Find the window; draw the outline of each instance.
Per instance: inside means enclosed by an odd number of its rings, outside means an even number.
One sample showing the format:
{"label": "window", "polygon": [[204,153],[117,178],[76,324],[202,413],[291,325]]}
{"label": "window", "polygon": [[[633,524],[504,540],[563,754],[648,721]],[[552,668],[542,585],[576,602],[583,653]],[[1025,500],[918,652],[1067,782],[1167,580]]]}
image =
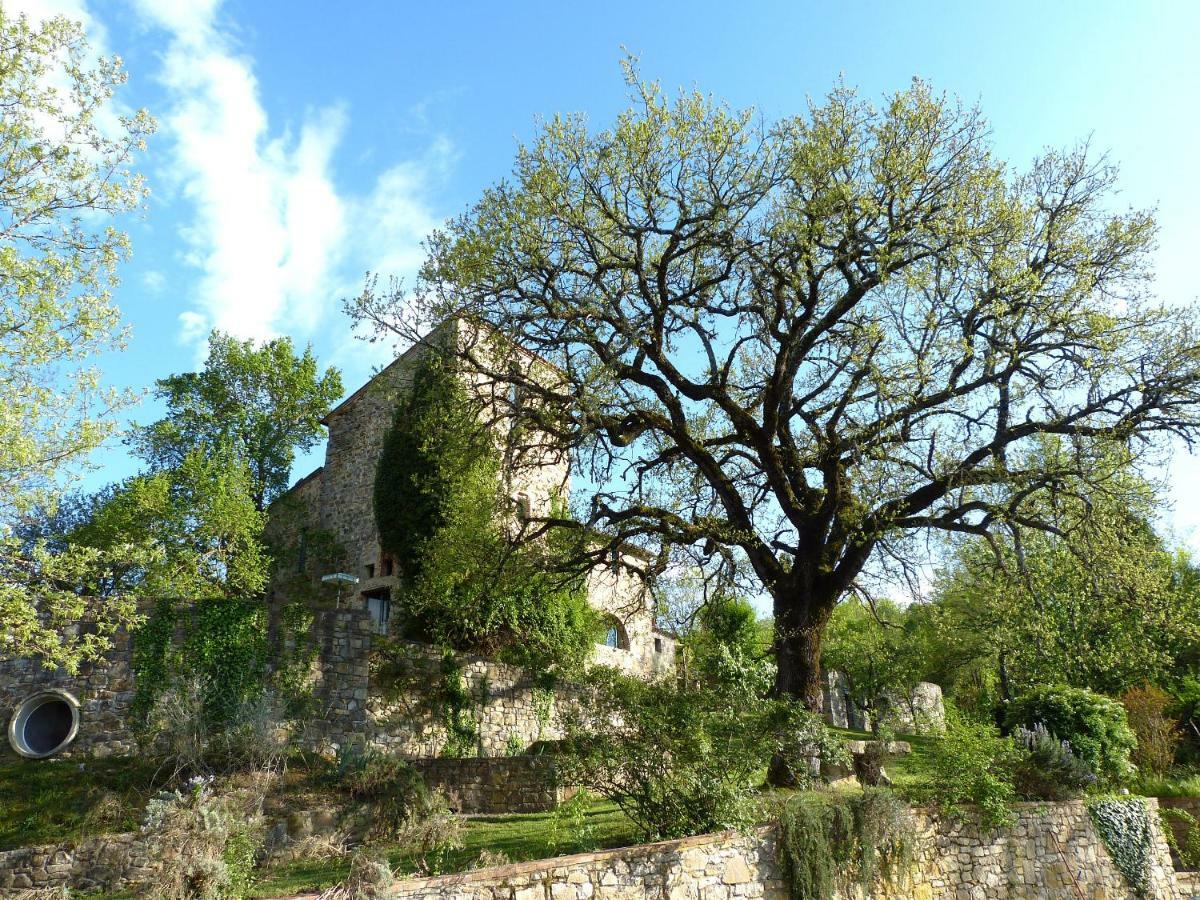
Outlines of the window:
{"label": "window", "polygon": [[654,637],[654,652],[660,654],[662,653],[663,649],[662,639],[658,637]]}
{"label": "window", "polygon": [[607,630],[605,635],[604,644],[610,648],[626,650],[630,647],[627,636],[623,626],[614,616],[606,616],[606,622]]}
{"label": "window", "polygon": [[374,592],[366,595],[366,605],[369,612],[374,633],[381,635],[387,635],[389,626],[391,613],[390,591]]}
{"label": "window", "polygon": [[381,556],[380,565],[381,571],[380,573],[382,577],[391,577],[394,573],[394,561],[391,556],[386,554]]}
{"label": "window", "polygon": [[374,578],[375,574],[375,568],[374,564],[367,564],[365,567],[366,575],[367,579]]}
{"label": "window", "polygon": [[531,507],[529,495],[523,492],[517,494],[514,498],[514,504],[517,516],[520,521],[527,521],[531,514]]}
{"label": "window", "polygon": [[307,559],[307,542],[308,536],[307,529],[302,529],[299,536],[299,540],[297,556],[297,571],[300,575],[305,571]]}

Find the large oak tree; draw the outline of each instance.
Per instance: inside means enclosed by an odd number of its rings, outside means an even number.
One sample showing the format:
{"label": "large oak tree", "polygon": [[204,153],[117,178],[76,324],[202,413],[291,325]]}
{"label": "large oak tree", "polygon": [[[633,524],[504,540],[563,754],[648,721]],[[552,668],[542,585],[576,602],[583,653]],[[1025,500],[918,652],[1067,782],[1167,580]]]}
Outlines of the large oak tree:
{"label": "large oak tree", "polygon": [[[1133,443],[1165,434],[1194,435],[1200,394],[1200,361],[1194,311],[1150,301],[1148,265],[1156,224],[1144,211],[1113,212],[1114,170],[1081,149],[1047,153],[1019,172],[995,158],[982,114],[915,84],[875,108],[842,86],[801,115],[772,123],[691,92],[670,100],[630,72],[633,103],[608,130],[592,130],[582,117],[555,117],[518,154],[512,175],[432,238],[422,279],[413,293],[371,282],[350,308],[360,319],[414,341],[445,315],[462,315],[484,340],[461,340],[458,355],[497,387],[497,403],[523,441],[536,434],[572,448],[576,478],[591,482],[575,513],[592,537],[580,546],[601,551],[596,534],[698,559],[728,562],[750,570],[774,602],[778,690],[820,708],[820,637],[834,607],[863,574],[888,559],[912,560],[918,534],[1044,527],[1032,499],[1089,476],[1094,438]],[[1035,449],[1046,434],[1060,436],[1070,449],[1050,464]],[[551,378],[529,353],[558,367]]]}

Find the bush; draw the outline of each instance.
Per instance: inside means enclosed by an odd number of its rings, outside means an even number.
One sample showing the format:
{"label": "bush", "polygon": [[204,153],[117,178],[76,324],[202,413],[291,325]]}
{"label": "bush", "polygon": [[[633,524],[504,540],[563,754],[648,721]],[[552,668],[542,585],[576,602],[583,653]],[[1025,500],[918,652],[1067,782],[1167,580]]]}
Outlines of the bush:
{"label": "bush", "polygon": [[1068,742],[1057,739],[1040,724],[1032,730],[1019,727],[1012,736],[1023,753],[1014,770],[1014,784],[1019,797],[1028,800],[1064,800],[1076,798],[1097,783],[1097,777],[1088,764],[1074,754]]}
{"label": "bush", "polygon": [[798,900],[829,900],[835,896],[875,896],[876,883],[891,884],[911,866],[914,841],[913,829],[907,808],[888,790],[868,787],[859,796],[808,794],[795,795],[780,812],[778,856],[792,897]]}
{"label": "bush", "polygon": [[1117,702],[1088,690],[1061,685],[1054,685],[1035,689],[1010,703],[1005,715],[1005,728],[1010,731],[1020,726],[1031,729],[1040,724],[1057,737],[1068,742],[1073,752],[1088,764],[1101,780],[1113,784],[1122,784],[1132,777],[1134,771],[1129,758],[1137,743],[1135,735],[1129,727],[1124,708]]}
{"label": "bush", "polygon": [[[1185,870],[1194,871],[1200,869],[1200,826],[1195,817],[1184,809],[1165,807],[1160,807],[1159,814],[1162,828],[1169,846],[1179,860]],[[1177,822],[1184,837],[1180,841],[1174,826]]]}
{"label": "bush", "polygon": [[461,820],[450,812],[443,797],[430,792],[421,776],[402,758],[376,752],[349,751],[339,755],[335,777],[339,786],[362,805],[357,818],[363,836],[368,839],[395,841],[427,865],[460,843]]}
{"label": "bush", "polygon": [[1022,755],[1010,737],[1002,736],[994,726],[969,720],[951,706],[947,706],[945,735],[932,743],[922,762],[926,776],[912,791],[915,800],[935,805],[949,815],[961,815],[965,804],[978,806],[982,824],[987,827],[1006,825],[1012,821],[1011,804],[1015,798],[1014,773]]}
{"label": "bush", "polygon": [[192,898],[240,898],[248,896],[253,881],[252,872],[257,852],[263,841],[262,794],[251,792],[219,793],[212,778],[198,776],[189,781],[186,789],[161,793],[147,804],[141,833],[158,848],[152,855],[156,869],[153,896],[170,900],[188,900]]}
{"label": "bush", "polygon": [[1132,754],[1132,760],[1140,771],[1164,776],[1173,764],[1182,735],[1178,725],[1167,712],[1174,702],[1169,695],[1157,687],[1148,684],[1128,690],[1121,698],[1131,728],[1136,735],[1137,745]]}
{"label": "bush", "polygon": [[808,758],[835,749],[819,718],[793,702],[761,699],[761,695],[726,685],[686,688],[675,681],[645,682],[602,668],[592,672],[593,695],[566,719],[567,733],[560,765],[564,782],[588,788],[616,803],[634,823],[645,840],[672,838],[753,824],[761,812],[759,788],[766,765],[776,753],[788,756],[797,772],[809,773]]}

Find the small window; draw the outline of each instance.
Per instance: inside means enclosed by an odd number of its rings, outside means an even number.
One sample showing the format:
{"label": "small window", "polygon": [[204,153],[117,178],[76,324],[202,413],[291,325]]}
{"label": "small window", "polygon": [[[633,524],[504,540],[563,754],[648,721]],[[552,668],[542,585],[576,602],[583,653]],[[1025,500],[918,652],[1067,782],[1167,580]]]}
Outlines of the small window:
{"label": "small window", "polygon": [[366,575],[367,579],[374,578],[375,574],[375,564],[367,564],[365,567]]}
{"label": "small window", "polygon": [[302,529],[299,536],[297,556],[297,572],[302,575],[305,571],[307,560],[307,550],[308,536],[307,529]]}
{"label": "small window", "polygon": [[662,653],[663,649],[662,639],[658,637],[654,637],[654,652],[660,654]]}
{"label": "small window", "polygon": [[381,559],[380,564],[381,572],[381,576],[386,577],[391,577],[394,573],[394,559],[389,555],[384,555]]}
{"label": "small window", "polygon": [[610,648],[626,650],[629,648],[629,642],[624,628],[618,619],[612,616],[607,616],[606,621],[607,629],[604,640],[604,644]]}
{"label": "small window", "polygon": [[528,493],[518,493],[514,499],[514,505],[518,519],[522,521],[527,521],[531,515],[531,505]]}

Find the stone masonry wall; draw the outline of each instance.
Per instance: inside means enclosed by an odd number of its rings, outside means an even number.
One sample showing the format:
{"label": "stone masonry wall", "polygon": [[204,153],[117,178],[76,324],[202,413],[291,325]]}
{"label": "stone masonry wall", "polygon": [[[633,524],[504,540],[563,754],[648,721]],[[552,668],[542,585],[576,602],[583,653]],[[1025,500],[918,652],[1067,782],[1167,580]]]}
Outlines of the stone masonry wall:
{"label": "stone masonry wall", "polygon": [[[662,898],[666,900],[733,900],[737,898],[769,898],[783,900],[788,896],[776,858],[774,829],[766,828],[748,835],[731,832],[403,882],[389,896],[414,900],[589,900],[593,898]],[[1082,802],[1055,804],[1020,804],[1013,828],[983,834],[977,824],[941,821],[921,812],[915,813],[918,836],[917,862],[906,884],[880,887],[873,895],[897,900],[1012,900],[1016,898],[1114,900],[1136,896],[1111,860]],[[1156,834],[1150,897],[1171,900],[1180,896],[1156,817],[1152,814]],[[844,894],[841,900],[860,900]]]}
{"label": "stone masonry wall", "polygon": [[[551,690],[539,685],[531,671],[477,657],[464,656],[459,658],[464,686],[473,699],[469,709],[478,730],[477,755],[483,757],[504,757],[515,747],[523,749],[540,740],[557,740],[563,736],[561,714],[574,699],[576,691],[569,685],[555,685]],[[440,653],[420,643],[403,643],[403,650],[385,676],[381,674],[369,693],[367,711],[369,723],[367,739],[369,746],[414,758],[438,757],[447,739],[445,706],[439,695],[446,678]]]}
{"label": "stone masonry wall", "polygon": [[[400,882],[388,896],[413,900],[590,900],[594,898],[661,898],[665,900],[734,900],[738,898],[784,900],[788,894],[777,862],[775,830],[768,827],[747,834],[729,832]],[[1014,826],[986,834],[975,823],[944,821],[919,811],[914,813],[918,844],[915,864],[904,884],[880,886],[872,895],[893,900],[1051,900],[1133,900],[1133,892],[1108,855],[1083,802],[1019,804]],[[114,891],[153,877],[154,850],[135,834],[121,834],[61,845],[0,852],[0,890],[63,886]],[[1160,900],[1178,900],[1181,896],[1151,799],[1154,847],[1148,896]],[[839,900],[862,900],[857,890]]]}
{"label": "stone masonry wall", "polygon": [[438,759],[413,760],[412,765],[421,774],[430,790],[438,791],[445,795],[451,809],[461,814],[495,814],[541,812],[553,809],[576,793],[576,789],[564,787],[559,783],[554,762],[550,757],[515,756],[494,758]]}
{"label": "stone masonry wall", "polygon": [[71,675],[64,670],[47,668],[32,658],[0,659],[0,723],[5,737],[0,739],[7,751],[7,727],[16,707],[33,694],[51,688],[63,690],[73,695],[80,703],[78,735],[63,755],[87,754],[101,756],[133,753],[135,743],[130,724],[129,710],[133,699],[133,682],[130,635],[122,629],[114,636],[112,649],[99,662],[82,664],[77,674]]}

